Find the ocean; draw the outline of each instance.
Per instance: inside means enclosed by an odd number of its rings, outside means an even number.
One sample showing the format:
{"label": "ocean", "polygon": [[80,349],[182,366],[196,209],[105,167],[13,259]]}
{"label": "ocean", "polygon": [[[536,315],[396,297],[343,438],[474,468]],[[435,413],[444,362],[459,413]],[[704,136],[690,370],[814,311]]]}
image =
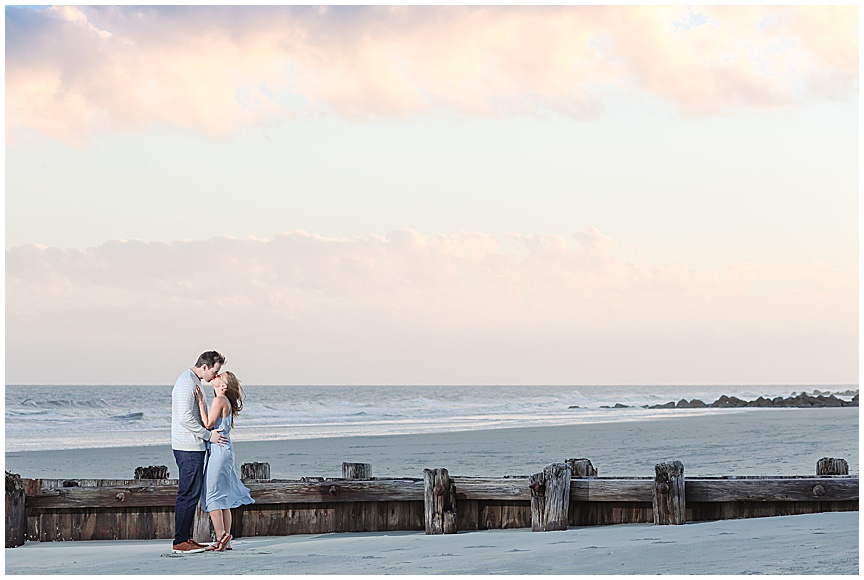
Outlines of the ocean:
{"label": "ocean", "polygon": [[[710,404],[723,394],[749,400],[764,396],[769,398],[807,392],[833,393],[847,400],[858,390],[858,385],[608,386],[265,386],[245,385],[246,400],[231,437],[237,442],[437,433],[524,427],[564,426],[593,423],[623,422],[687,416],[751,413],[770,413],[772,409],[647,409],[642,407],[696,398]],[[118,386],[102,385],[57,386],[7,385],[5,392],[5,448],[7,452],[96,448],[170,444],[171,385]],[[212,398],[212,391],[205,385],[205,393]]]}

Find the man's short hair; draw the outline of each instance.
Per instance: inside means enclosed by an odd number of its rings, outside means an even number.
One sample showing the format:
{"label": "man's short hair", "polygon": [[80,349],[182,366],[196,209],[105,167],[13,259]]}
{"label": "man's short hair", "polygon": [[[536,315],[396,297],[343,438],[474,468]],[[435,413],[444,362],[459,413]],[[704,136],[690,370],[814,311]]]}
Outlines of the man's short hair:
{"label": "man's short hair", "polygon": [[216,351],[208,351],[201,354],[198,358],[195,367],[200,368],[205,365],[212,369],[217,363],[224,365],[226,361],[225,357]]}

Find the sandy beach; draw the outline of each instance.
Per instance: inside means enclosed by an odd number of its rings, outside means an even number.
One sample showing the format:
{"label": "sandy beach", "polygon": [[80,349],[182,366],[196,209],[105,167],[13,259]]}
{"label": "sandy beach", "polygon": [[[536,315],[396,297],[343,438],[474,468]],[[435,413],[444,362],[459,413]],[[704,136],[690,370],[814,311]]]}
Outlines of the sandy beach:
{"label": "sandy beach", "polygon": [[[858,574],[858,512],[846,512],[659,526],[640,524],[582,527],[560,532],[533,533],[528,529],[474,531],[448,536],[426,536],[421,532],[353,533],[235,539],[231,553],[170,557],[170,540],[38,543],[5,550],[6,574],[70,574],[101,574],[488,574]],[[274,478],[294,479],[305,476],[339,477],[342,461],[371,462],[374,476],[422,476],[423,468],[446,467],[455,475],[524,475],[540,471],[546,464],[574,457],[589,457],[603,476],[653,476],[655,462],[682,460],[687,475],[814,475],[816,462],[825,456],[846,458],[852,474],[858,474],[858,409],[783,409],[687,417],[673,411],[663,420],[400,436],[236,442],[238,462],[268,461]],[[172,474],[177,470],[168,446],[6,453],[6,468],[27,477],[68,478],[131,478],[136,466],[167,464]]]}
{"label": "sandy beach", "polygon": [[[670,410],[667,419],[656,420],[430,434],[293,440],[289,441],[243,441],[242,422],[234,432],[237,462],[269,462],[272,478],[297,479],[303,476],[340,477],[342,461],[371,463],[376,477],[422,477],[423,468],[445,467],[454,475],[488,476],[527,475],[541,470],[547,464],[577,457],[589,458],[603,476],[653,476],[655,463],[670,460],[683,461],[686,475],[814,475],[816,463],[821,457],[840,457],[848,460],[850,473],[858,473],[858,408],[831,408],[827,409],[779,409],[723,412],[715,415],[687,416],[686,411]],[[137,466],[167,465],[173,477],[177,470],[169,445],[160,446],[118,447],[6,453],[6,469],[29,478],[131,478]]]}
{"label": "sandy beach", "polygon": [[223,574],[449,574],[800,574],[858,574],[858,512],[847,512],[685,524],[681,526],[657,526],[646,524],[584,527],[558,532],[533,533],[527,529],[475,531],[442,536],[427,536],[421,532],[355,533],[234,539],[232,552],[170,556],[170,540],[48,543],[31,542],[22,547],[5,550],[6,574],[129,574],[134,575]]}

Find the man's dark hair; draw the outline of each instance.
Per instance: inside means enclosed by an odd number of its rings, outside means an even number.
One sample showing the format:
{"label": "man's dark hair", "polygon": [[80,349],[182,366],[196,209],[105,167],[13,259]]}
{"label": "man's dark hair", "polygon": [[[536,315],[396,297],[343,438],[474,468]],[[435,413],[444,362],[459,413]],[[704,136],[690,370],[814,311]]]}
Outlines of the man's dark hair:
{"label": "man's dark hair", "polygon": [[218,363],[223,366],[226,361],[225,357],[216,351],[208,351],[201,354],[198,358],[195,367],[200,368],[206,364],[209,368],[213,368],[217,362]]}

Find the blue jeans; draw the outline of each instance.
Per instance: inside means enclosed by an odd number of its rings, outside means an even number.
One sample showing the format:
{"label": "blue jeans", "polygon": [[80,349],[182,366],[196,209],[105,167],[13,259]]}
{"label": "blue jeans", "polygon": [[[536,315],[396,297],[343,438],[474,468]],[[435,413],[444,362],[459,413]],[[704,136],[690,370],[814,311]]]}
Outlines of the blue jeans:
{"label": "blue jeans", "polygon": [[182,543],[191,539],[197,505],[200,498],[204,477],[205,451],[192,451],[172,450],[179,470],[178,481],[178,491],[175,506],[175,532],[174,545]]}

